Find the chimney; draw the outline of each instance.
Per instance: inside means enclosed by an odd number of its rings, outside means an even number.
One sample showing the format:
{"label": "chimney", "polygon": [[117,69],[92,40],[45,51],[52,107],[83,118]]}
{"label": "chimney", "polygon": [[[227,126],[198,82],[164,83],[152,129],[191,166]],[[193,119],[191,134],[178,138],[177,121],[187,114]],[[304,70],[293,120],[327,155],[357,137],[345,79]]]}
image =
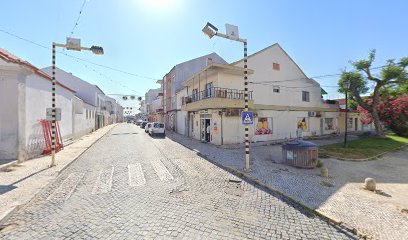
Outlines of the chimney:
{"label": "chimney", "polygon": [[213,59],[211,58],[207,58],[207,66],[212,64],[213,63]]}

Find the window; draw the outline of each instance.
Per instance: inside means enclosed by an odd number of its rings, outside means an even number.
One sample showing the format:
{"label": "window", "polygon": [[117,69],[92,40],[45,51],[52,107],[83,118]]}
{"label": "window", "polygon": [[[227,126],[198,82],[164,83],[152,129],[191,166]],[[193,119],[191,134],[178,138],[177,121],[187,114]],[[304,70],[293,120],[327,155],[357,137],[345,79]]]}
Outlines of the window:
{"label": "window", "polygon": [[302,91],[302,101],[306,102],[310,102],[310,96],[309,92],[305,91]]}
{"label": "window", "polygon": [[353,126],[353,118],[348,118],[347,124],[347,128],[352,128]]}
{"label": "window", "polygon": [[325,118],[324,121],[324,130],[334,130],[334,122],[333,118]]}
{"label": "window", "polygon": [[273,63],[273,70],[281,71],[280,70],[280,64],[278,63]]}
{"label": "window", "polygon": [[212,95],[212,88],[213,86],[212,81],[211,83],[207,83],[206,86],[206,97],[211,97]]}
{"label": "window", "polygon": [[86,119],[88,119],[88,110],[86,108]]}
{"label": "window", "polygon": [[273,86],[273,92],[276,93],[280,93],[280,87],[278,86]]}
{"label": "window", "polygon": [[197,99],[198,97],[198,89],[193,89],[192,93],[192,97],[193,101],[199,100]]}

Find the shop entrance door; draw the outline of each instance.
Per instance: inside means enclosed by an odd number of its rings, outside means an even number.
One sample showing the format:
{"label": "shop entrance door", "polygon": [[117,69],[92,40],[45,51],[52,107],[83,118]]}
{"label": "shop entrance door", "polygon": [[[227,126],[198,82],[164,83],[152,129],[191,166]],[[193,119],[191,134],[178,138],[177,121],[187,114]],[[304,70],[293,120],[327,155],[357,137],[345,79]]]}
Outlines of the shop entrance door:
{"label": "shop entrance door", "polygon": [[203,142],[207,141],[206,140],[206,119],[200,119],[200,140]]}
{"label": "shop entrance door", "polygon": [[201,124],[201,138],[200,136],[201,141],[206,142],[210,142],[211,140],[211,135],[210,131],[211,125],[211,119],[202,119],[200,120]]}

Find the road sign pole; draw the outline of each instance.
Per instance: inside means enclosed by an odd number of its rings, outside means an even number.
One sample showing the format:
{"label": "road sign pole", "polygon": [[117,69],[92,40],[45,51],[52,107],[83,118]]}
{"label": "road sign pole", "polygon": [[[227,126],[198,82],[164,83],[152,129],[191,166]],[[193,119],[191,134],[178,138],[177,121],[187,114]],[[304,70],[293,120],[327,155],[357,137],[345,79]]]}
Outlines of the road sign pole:
{"label": "road sign pole", "polygon": [[[248,104],[249,100],[248,89],[247,62],[247,41],[245,41],[243,42],[244,46],[244,91],[245,107],[245,111],[248,112]],[[245,158],[246,160],[245,171],[250,171],[250,152],[249,133],[249,126],[247,125],[245,125]]]}

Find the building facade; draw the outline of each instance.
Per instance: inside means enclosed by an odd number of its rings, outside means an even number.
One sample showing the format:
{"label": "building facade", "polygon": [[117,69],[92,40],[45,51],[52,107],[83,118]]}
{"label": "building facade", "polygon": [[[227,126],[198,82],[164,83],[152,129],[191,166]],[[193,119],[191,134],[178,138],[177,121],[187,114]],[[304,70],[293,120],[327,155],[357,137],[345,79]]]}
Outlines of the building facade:
{"label": "building facade", "polygon": [[[318,83],[312,79],[308,78],[300,68],[278,44],[275,44],[249,56],[248,60],[250,111],[254,112],[254,124],[250,126],[250,139],[254,142],[295,138],[301,132],[302,136],[311,136],[335,133],[339,131],[339,120],[338,105],[336,101],[325,101],[322,96],[323,91]],[[244,141],[244,127],[241,122],[241,114],[244,104],[243,60],[228,64],[211,64],[184,82],[184,92],[179,91],[179,98],[183,100],[181,110],[186,112],[186,119],[179,119],[178,124],[185,126],[186,134],[197,139],[219,145],[226,144],[240,143]]]}
{"label": "building facade", "polygon": [[[44,149],[45,142],[42,127],[40,123],[40,119],[46,119],[46,112],[47,108],[51,108],[51,78],[46,74],[31,64],[13,55],[5,50],[0,49],[0,108],[3,112],[0,116],[0,159],[15,159],[24,160],[40,155]],[[61,120],[58,122],[62,139],[76,138],[90,132],[94,129],[96,106],[77,96],[77,92],[58,81],[56,89],[56,107],[61,109]]]}
{"label": "building facade", "polygon": [[182,119],[184,117],[178,116],[180,103],[177,102],[177,98],[176,93],[184,88],[183,84],[185,80],[189,78],[199,71],[205,67],[210,63],[215,63],[226,64],[225,60],[215,53],[211,53],[176,65],[163,77],[163,93],[164,99],[163,103],[164,117],[164,121],[167,129],[174,131],[179,131],[177,130],[178,124],[177,126],[178,119]]}
{"label": "building facade", "polygon": [[[123,115],[118,116],[117,112],[123,112],[123,109],[119,109],[122,107],[117,107],[118,104],[115,99],[106,96],[104,92],[96,85],[94,85],[76,76],[61,69],[56,68],[56,77],[57,81],[75,90],[76,95],[88,103],[96,107],[96,112],[91,116],[95,115],[94,129],[98,129],[118,121],[115,119],[121,119],[123,122]],[[49,75],[52,73],[52,67],[48,67],[40,70]]]}

